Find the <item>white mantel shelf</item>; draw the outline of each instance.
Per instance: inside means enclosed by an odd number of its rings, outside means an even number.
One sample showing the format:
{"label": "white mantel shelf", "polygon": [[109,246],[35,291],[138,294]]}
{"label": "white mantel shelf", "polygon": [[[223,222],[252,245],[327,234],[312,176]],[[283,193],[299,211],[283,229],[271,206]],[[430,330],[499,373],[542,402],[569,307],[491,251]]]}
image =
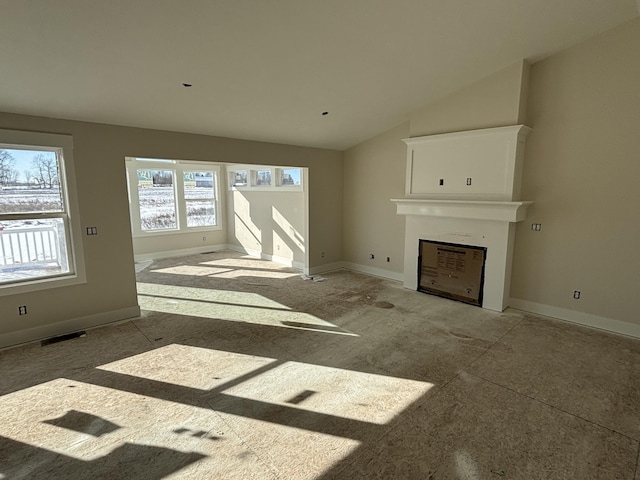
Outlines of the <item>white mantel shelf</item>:
{"label": "white mantel shelf", "polygon": [[413,198],[398,198],[390,200],[397,205],[397,215],[414,215],[482,220],[509,222],[518,222],[526,219],[526,208],[534,202],[528,201],[521,201],[515,202],[499,201],[456,200]]}

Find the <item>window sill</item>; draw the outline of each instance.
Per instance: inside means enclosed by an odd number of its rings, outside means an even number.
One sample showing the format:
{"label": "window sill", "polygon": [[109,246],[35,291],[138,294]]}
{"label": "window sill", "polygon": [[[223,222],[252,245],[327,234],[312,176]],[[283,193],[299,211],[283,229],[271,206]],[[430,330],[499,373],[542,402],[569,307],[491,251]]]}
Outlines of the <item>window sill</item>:
{"label": "window sill", "polygon": [[186,235],[194,233],[201,233],[205,232],[218,231],[222,230],[222,226],[212,226],[210,227],[192,227],[187,230],[169,230],[147,231],[142,231],[136,232],[132,234],[133,238],[142,238],[162,236],[173,235]]}
{"label": "window sill", "polygon": [[0,286],[0,296],[4,296],[28,293],[62,287],[66,287],[76,285],[87,283],[86,278],[84,274],[69,274],[67,275],[44,278],[39,278],[27,281],[16,283],[10,283]]}
{"label": "window sill", "polygon": [[302,185],[281,185],[277,186],[234,186],[230,187],[229,191],[248,192],[256,191],[265,192],[267,191],[272,192],[302,192],[303,190]]}

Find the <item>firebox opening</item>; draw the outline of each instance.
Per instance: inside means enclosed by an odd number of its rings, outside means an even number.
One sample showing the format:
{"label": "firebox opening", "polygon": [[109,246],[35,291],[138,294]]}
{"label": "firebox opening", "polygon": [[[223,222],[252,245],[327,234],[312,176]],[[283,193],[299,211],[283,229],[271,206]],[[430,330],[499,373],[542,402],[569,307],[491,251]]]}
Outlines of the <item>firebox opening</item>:
{"label": "firebox opening", "polygon": [[482,306],[485,262],[488,248],[477,246],[472,246],[419,239],[418,266],[418,291],[424,292],[478,306]]}

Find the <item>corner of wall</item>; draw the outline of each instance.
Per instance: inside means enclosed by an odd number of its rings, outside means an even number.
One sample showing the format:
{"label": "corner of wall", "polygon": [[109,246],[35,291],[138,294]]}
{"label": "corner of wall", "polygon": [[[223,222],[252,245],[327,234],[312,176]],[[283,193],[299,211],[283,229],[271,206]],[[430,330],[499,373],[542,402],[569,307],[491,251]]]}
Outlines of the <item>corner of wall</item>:
{"label": "corner of wall", "polygon": [[520,93],[517,118],[518,118],[517,124],[527,124],[527,111],[529,87],[529,82],[531,66],[529,62],[523,59],[522,62],[521,70]]}

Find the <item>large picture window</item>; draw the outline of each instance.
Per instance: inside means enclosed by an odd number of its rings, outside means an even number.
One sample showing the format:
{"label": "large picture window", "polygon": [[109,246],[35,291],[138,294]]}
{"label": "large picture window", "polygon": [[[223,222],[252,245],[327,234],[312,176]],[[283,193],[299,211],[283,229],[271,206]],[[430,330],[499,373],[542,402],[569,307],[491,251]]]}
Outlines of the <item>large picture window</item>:
{"label": "large picture window", "polygon": [[218,182],[219,170],[217,166],[203,163],[133,158],[127,158],[127,164],[132,220],[132,229],[134,236],[152,235],[214,229],[219,227]]}
{"label": "large picture window", "polygon": [[0,130],[0,294],[16,293],[16,287],[20,287],[20,291],[27,291],[52,285],[50,281],[83,281],[81,250],[80,228],[77,219],[77,205],[71,165],[72,139],[67,136]]}
{"label": "large picture window", "polygon": [[216,210],[215,182],[216,176],[213,171],[204,171],[186,170],[183,172],[184,184],[184,195],[186,211],[186,219],[187,227],[211,227],[217,225]]}
{"label": "large picture window", "polygon": [[174,172],[170,170],[137,169],[136,171],[138,184],[137,188],[138,192],[140,220],[140,228],[144,231],[169,230],[177,228],[177,219],[175,195],[175,191],[173,179]]}

